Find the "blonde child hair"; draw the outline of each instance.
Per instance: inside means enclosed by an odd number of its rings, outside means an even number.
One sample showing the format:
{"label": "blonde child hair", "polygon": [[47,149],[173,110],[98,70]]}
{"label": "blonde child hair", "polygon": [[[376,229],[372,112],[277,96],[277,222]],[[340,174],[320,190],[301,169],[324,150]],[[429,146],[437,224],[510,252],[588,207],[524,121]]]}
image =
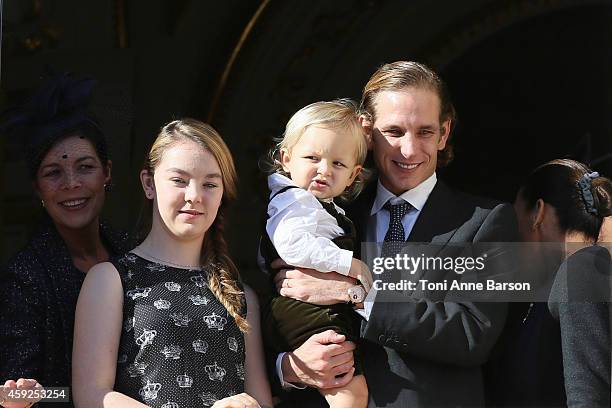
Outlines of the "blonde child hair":
{"label": "blonde child hair", "polygon": [[[368,148],[367,139],[359,120],[356,104],[351,99],[336,99],[331,101],[321,101],[310,104],[299,110],[291,117],[286,126],[282,137],[273,139],[276,143],[270,154],[271,167],[270,171],[289,176],[283,169],[280,160],[280,151],[284,149],[290,153],[301,137],[309,127],[316,126],[335,131],[343,131],[348,137],[352,137],[355,141],[356,147],[356,165],[363,165],[366,159]],[[363,168],[354,181],[338,198],[346,200],[354,199],[362,191],[370,172]]]}

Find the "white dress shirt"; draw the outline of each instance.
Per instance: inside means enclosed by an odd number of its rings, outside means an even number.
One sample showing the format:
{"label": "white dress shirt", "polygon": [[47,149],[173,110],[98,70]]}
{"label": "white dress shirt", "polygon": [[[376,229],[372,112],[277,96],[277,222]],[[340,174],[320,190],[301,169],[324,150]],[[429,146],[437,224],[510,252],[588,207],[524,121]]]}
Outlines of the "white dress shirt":
{"label": "white dress shirt", "polygon": [[[271,199],[268,205],[268,218],[266,226],[266,231],[280,257],[287,263],[294,266],[314,269],[321,272],[335,271],[347,275],[350,269],[353,256],[353,252],[339,248],[331,239],[344,235],[344,231],[338,224],[335,218],[325,210],[315,196],[301,188],[291,188]],[[280,190],[288,186],[295,186],[292,180],[278,173],[268,175],[268,185],[271,192],[270,197],[274,196]],[[306,388],[303,386],[284,382],[281,366],[284,353],[280,353],[276,360],[276,370],[282,388]],[[339,213],[344,214],[344,210],[333,203]]]}
{"label": "white dress shirt", "polygon": [[[281,259],[288,264],[293,266],[313,269],[322,272],[329,272],[334,271],[348,276],[354,252],[340,248],[331,240],[345,234],[334,217],[328,213],[314,195],[301,188],[291,188],[271,199],[268,205],[268,218],[266,226],[266,231]],[[268,177],[268,184],[271,191],[271,197],[283,188],[289,186],[294,186],[292,180],[280,174],[274,173]],[[334,206],[339,213],[344,214],[343,210],[334,203]]]}
{"label": "white dress shirt", "polygon": [[[405,238],[408,238],[429,196],[433,190],[438,180],[435,171],[430,177],[414,188],[409,190],[398,196],[395,195],[385,188],[379,180],[377,186],[377,190],[376,197],[371,209],[369,217],[366,224],[366,240],[370,245],[363,246],[364,250],[376,251],[376,253],[368,253],[361,259],[372,259],[377,256],[380,256],[380,245],[383,241],[389,227],[390,213],[382,207],[389,201],[393,204],[400,204],[407,201],[412,207],[402,218],[402,223],[405,234]],[[364,302],[364,307],[363,311],[357,311],[368,321],[376,295],[376,290],[372,287],[367,296]]]}
{"label": "white dress shirt", "polygon": [[[376,197],[371,209],[369,217],[366,223],[366,242],[379,244],[383,242],[389,226],[390,213],[382,208],[390,199],[392,204],[398,204],[404,201],[408,202],[413,207],[402,217],[402,223],[406,238],[408,237],[413,227],[429,196],[433,190],[437,182],[437,177],[435,171],[430,177],[414,188],[405,192],[399,196],[396,196],[388,190],[378,180]],[[376,295],[376,290],[372,286],[364,302],[364,309],[356,311],[368,321]],[[277,356],[276,365],[276,370],[280,383],[283,388],[297,388],[302,389],[306,387],[285,382],[283,376],[281,367],[282,359],[285,353],[281,353]],[[373,259],[374,256],[380,256],[379,249],[380,245],[365,245],[363,249],[375,248],[377,253],[368,255],[365,259]]]}

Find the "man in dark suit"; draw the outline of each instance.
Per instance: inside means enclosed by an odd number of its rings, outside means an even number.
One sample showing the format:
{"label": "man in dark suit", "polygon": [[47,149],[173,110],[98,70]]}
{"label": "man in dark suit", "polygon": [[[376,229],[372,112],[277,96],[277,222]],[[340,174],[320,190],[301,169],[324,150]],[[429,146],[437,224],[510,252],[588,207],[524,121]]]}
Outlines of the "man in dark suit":
{"label": "man in dark suit", "polygon": [[[443,249],[461,244],[516,241],[517,237],[515,216],[511,206],[453,191],[436,177],[436,169],[449,163],[452,158],[452,148],[449,142],[455,111],[444,84],[437,74],[423,64],[401,61],[384,65],[376,71],[364,88],[361,104],[361,123],[368,136],[379,177],[353,204],[347,213],[357,226],[362,242],[375,243],[402,241],[432,243]],[[318,304],[348,301],[350,293],[359,308],[364,308],[361,345],[369,391],[369,407],[479,406],[485,404],[481,370],[504,325],[507,304],[499,302],[448,301],[443,293],[413,290],[400,301],[389,301],[384,291],[371,291],[362,305],[353,283],[344,277],[307,270],[286,270],[277,275],[277,285],[282,295]],[[305,343],[298,349],[279,358],[280,376],[286,382],[321,387],[334,387],[352,377],[352,345],[332,333],[323,333]],[[437,271],[418,271],[417,278],[439,283],[446,277]],[[504,252],[499,250],[496,256],[503,261]],[[372,251],[372,245],[365,245],[364,250]]]}

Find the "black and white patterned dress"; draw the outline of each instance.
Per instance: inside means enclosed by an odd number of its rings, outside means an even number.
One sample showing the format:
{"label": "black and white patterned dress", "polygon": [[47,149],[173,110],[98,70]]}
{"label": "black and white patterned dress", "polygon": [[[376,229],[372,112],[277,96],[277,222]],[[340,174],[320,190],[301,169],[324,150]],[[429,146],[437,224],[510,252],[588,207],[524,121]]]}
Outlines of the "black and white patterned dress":
{"label": "black and white patterned dress", "polygon": [[206,270],[192,270],[173,267],[146,260],[131,252],[113,263],[120,274],[124,290],[123,326],[119,349],[115,390],[153,407],[167,408],[212,406],[215,401],[244,391],[245,355],[244,338],[234,320],[209,289]]}

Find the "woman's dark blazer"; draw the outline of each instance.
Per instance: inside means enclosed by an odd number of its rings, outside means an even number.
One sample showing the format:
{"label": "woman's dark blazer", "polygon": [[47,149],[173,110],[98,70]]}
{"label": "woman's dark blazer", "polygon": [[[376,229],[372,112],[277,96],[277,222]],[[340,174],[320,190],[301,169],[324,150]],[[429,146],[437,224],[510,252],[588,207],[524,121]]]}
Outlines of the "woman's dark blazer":
{"label": "woman's dark blazer", "polygon": [[559,322],[565,391],[567,398],[567,407],[610,407],[611,399],[611,377],[612,367],[611,344],[611,333],[612,261],[609,249],[596,245],[583,248],[572,255],[561,265],[555,278],[548,304],[552,316]]}
{"label": "woman's dark blazer", "polygon": [[[1,271],[0,280],[0,379],[3,383],[6,379],[33,378],[48,387],[69,387],[71,383],[71,358],[75,308],[79,292],[86,274],[75,267],[65,244],[50,219],[46,218],[37,232],[22,251],[15,255]],[[127,235],[113,231],[104,223],[100,223],[100,235],[111,257],[125,252],[128,248]]]}

